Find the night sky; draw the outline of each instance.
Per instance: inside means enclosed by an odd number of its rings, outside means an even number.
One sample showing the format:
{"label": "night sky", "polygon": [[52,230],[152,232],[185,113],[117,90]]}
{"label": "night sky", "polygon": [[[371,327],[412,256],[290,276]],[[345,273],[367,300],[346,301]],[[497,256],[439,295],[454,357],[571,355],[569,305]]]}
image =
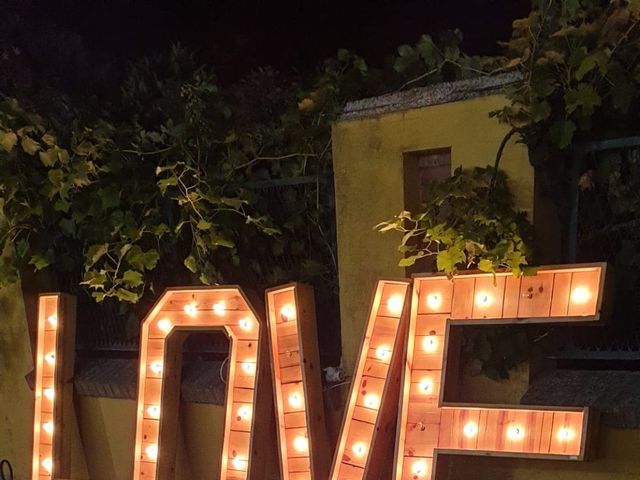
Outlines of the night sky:
{"label": "night sky", "polygon": [[44,65],[73,54],[82,58],[73,60],[91,69],[106,64],[119,64],[142,55],[165,50],[173,43],[178,41],[197,52],[199,59],[215,66],[222,83],[236,80],[253,68],[270,65],[280,70],[296,69],[303,71],[313,67],[340,48],[353,49],[371,63],[378,63],[401,43],[414,43],[423,32],[436,36],[440,31],[458,28],[464,33],[463,50],[471,54],[490,54],[498,52],[497,41],[508,39],[512,20],[527,15],[531,2],[520,0],[477,0],[457,1],[435,0],[370,0],[366,1],[310,0],[265,1],[217,0],[172,1],[162,0],[57,0],[53,1],[5,0],[5,24],[0,36],[4,41],[22,48],[27,59],[46,75],[53,67]]}

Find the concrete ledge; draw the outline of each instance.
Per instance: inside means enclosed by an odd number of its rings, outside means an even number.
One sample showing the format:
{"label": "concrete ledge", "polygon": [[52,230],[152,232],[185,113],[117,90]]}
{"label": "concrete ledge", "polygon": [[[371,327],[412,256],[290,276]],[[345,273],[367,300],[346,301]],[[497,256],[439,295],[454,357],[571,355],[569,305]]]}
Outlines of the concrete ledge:
{"label": "concrete ledge", "polygon": [[[108,398],[136,399],[137,389],[138,365],[137,359],[117,359],[100,358],[96,359],[88,359],[78,362],[74,382],[74,387],[77,395]],[[226,383],[227,365],[219,361],[196,361],[184,365],[181,392],[181,397],[184,402],[223,405],[226,393]]]}
{"label": "concrete ledge", "polygon": [[588,406],[599,410],[602,416],[602,422],[608,426],[618,428],[635,429],[640,428],[640,372],[628,371],[605,371],[557,370],[535,380],[521,399],[521,403],[527,405]]}
{"label": "concrete ledge", "polygon": [[507,86],[516,82],[522,77],[516,73],[511,73],[500,75],[476,78],[436,84],[429,86],[354,101],[347,103],[338,121],[352,120],[372,117],[389,113],[404,111],[411,109],[446,103],[493,94]]}

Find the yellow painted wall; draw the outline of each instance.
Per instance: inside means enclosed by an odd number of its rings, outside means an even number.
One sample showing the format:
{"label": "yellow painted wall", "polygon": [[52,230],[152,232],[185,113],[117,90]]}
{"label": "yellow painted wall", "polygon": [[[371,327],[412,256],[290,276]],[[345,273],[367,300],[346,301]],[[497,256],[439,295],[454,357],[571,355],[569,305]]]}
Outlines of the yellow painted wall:
{"label": "yellow painted wall", "polygon": [[[80,425],[80,431],[85,452],[87,466],[91,480],[130,480],[132,473],[135,430],[135,404],[134,400],[113,399],[93,397],[80,397],[76,407]],[[203,404],[182,403],[180,411],[181,418],[177,453],[176,476],[178,480],[184,479],[213,480],[218,479],[222,446],[222,429],[224,421],[224,410],[222,406]]]}
{"label": "yellow painted wall", "polygon": [[0,289],[0,459],[5,458],[11,462],[17,475],[16,480],[26,479],[31,469],[31,453],[34,402],[33,392],[29,389],[25,377],[33,368],[29,336],[21,288],[17,284]]}
{"label": "yellow painted wall", "polygon": [[[377,277],[404,276],[404,271],[397,266],[399,237],[393,234],[378,234],[372,226],[391,217],[404,209],[403,174],[403,153],[451,146],[452,168],[493,165],[498,147],[509,128],[488,117],[489,112],[500,108],[505,102],[503,95],[493,95],[445,104],[425,107],[365,119],[342,121],[335,124],[333,130],[333,155],[335,178],[337,230],[343,356],[346,373],[351,372],[360,341],[372,289]],[[516,197],[517,207],[531,212],[533,204],[533,170],[529,163],[526,148],[512,139],[505,149],[501,165],[511,179],[511,188]]]}

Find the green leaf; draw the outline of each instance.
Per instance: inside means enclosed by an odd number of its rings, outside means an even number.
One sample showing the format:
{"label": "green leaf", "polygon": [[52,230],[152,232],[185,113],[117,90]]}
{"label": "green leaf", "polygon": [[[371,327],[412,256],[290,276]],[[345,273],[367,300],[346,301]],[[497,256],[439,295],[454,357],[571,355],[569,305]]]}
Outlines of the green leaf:
{"label": "green leaf", "polygon": [[96,244],[89,247],[85,256],[85,269],[87,270],[97,263],[108,251],[109,246],[108,242],[103,244]]}
{"label": "green leaf", "polygon": [[439,252],[437,256],[437,266],[438,270],[447,273],[451,273],[455,271],[457,265],[466,262],[466,256],[464,252],[458,246],[454,245]]}
{"label": "green leaf", "polygon": [[171,186],[176,186],[178,182],[178,181],[177,177],[173,176],[165,179],[159,180],[157,184],[162,194],[165,194],[167,189]]}
{"label": "green leaf", "polygon": [[115,290],[115,295],[119,300],[130,303],[136,303],[139,299],[139,295],[132,291],[123,288],[119,288]]}
{"label": "green leaf", "polygon": [[565,102],[566,106],[565,109],[568,114],[573,112],[580,106],[585,115],[590,116],[594,111],[595,107],[601,105],[601,99],[600,97],[592,86],[584,82],[577,85],[577,88],[568,90],[565,94]]}
{"label": "green leaf", "polygon": [[32,156],[40,150],[40,145],[35,141],[29,137],[28,136],[24,136],[21,141],[21,146],[24,151],[28,154]]}
{"label": "green leaf", "polygon": [[38,271],[43,269],[50,265],[50,260],[45,256],[41,254],[36,254],[31,257],[31,258],[28,263],[31,265],[33,265],[35,270]]}
{"label": "green leaf", "polygon": [[127,286],[132,287],[137,287],[143,284],[143,276],[140,272],[133,270],[127,270],[123,275],[122,280]]}
{"label": "green leaf", "polygon": [[490,273],[490,272],[494,272],[494,266],[492,261],[487,259],[483,259],[479,261],[478,266],[478,270],[482,271]]}
{"label": "green leaf", "polygon": [[574,122],[570,120],[559,120],[553,123],[549,132],[551,140],[555,146],[561,149],[565,148],[571,144],[576,128],[576,126]]}
{"label": "green leaf", "polygon": [[142,271],[147,270],[151,270],[155,268],[160,257],[156,249],[151,249],[145,252],[138,246],[133,246],[125,258],[129,264],[137,270]]}
{"label": "green leaf", "polygon": [[7,152],[11,152],[17,143],[18,137],[14,132],[8,131],[10,132],[0,132],[0,147]]}
{"label": "green leaf", "polygon": [[185,267],[193,273],[197,273],[197,262],[194,256],[193,255],[189,255],[188,257],[184,259],[184,263]]}
{"label": "green leaf", "polygon": [[205,231],[211,229],[212,225],[213,224],[203,219],[200,219],[197,224],[197,229]]}

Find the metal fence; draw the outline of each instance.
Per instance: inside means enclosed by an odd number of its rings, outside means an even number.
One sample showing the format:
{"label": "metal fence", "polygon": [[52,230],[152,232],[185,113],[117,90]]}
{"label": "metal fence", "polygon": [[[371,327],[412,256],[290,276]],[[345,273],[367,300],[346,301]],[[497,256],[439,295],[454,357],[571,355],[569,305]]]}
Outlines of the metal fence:
{"label": "metal fence", "polygon": [[579,145],[573,149],[572,162],[572,184],[574,188],[570,193],[570,206],[567,224],[567,243],[566,262],[584,262],[607,261],[614,268],[615,298],[611,323],[603,328],[568,328],[563,333],[561,357],[612,360],[640,360],[640,137],[628,137]]}

